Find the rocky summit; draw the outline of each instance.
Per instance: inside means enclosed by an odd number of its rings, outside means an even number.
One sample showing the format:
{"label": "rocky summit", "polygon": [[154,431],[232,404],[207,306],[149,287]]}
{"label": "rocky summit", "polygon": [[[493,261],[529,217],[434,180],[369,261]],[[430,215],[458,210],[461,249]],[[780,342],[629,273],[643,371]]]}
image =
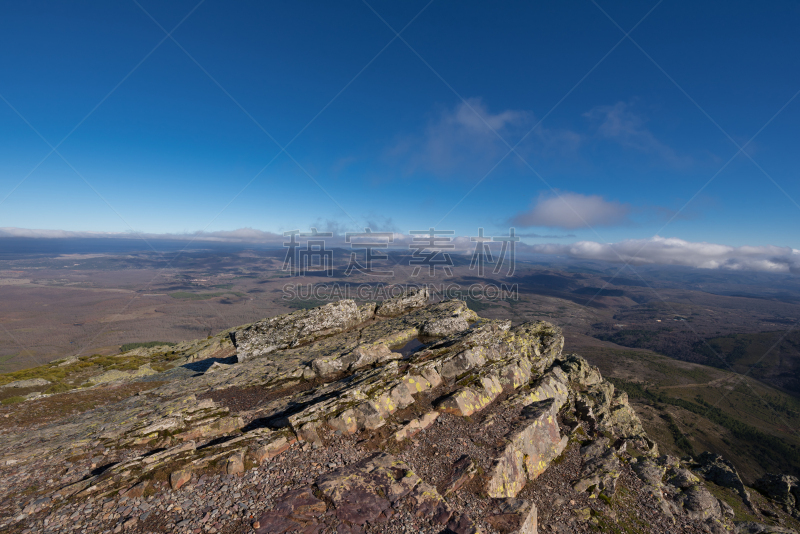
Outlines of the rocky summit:
{"label": "rocky summit", "polygon": [[[169,348],[169,369],[123,372],[81,390],[49,396],[64,407],[93,390],[104,392],[106,400],[32,423],[24,422],[25,407],[46,397],[34,394],[2,429],[0,452],[0,529],[4,532],[362,533],[544,533],[607,532],[676,533],[795,532],[780,525],[797,512],[800,495],[795,478],[773,474],[761,481],[762,495],[747,489],[729,461],[708,452],[695,459],[662,455],[622,393],[579,355],[565,353],[562,330],[544,321],[519,324],[483,319],[458,299],[430,304],[424,288],[378,304],[344,300],[235,328],[206,339]],[[764,521],[737,521],[738,507]],[[165,355],[155,347],[136,356]]]}

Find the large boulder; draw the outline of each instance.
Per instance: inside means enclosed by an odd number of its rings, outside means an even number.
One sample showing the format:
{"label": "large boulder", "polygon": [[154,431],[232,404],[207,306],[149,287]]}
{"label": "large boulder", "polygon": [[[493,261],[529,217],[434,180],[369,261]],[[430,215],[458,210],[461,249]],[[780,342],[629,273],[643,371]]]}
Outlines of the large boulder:
{"label": "large boulder", "polygon": [[759,479],[754,483],[754,487],[767,497],[783,506],[785,510],[791,513],[796,511],[799,507],[800,499],[800,482],[796,476],[768,473]]}
{"label": "large boulder", "polygon": [[562,438],[556,418],[557,412],[555,399],[550,399],[530,404],[523,409],[520,422],[506,437],[507,443],[499,457],[495,459],[488,476],[487,493],[490,497],[501,498],[516,497],[528,481],[533,480],[546,470],[552,460],[562,453],[568,441],[566,435]]}
{"label": "large boulder", "polygon": [[554,360],[560,356],[564,343],[564,335],[559,327],[543,321],[525,322],[509,330],[504,337],[504,341],[511,347],[511,351],[530,360],[532,364],[532,369],[536,374],[540,374],[553,365]]}
{"label": "large boulder", "polygon": [[250,358],[261,356],[280,350],[284,350],[313,342],[319,339],[345,331],[373,317],[374,313],[374,305],[359,306],[351,299],[334,302],[315,308],[282,315],[257,322],[241,330],[232,333],[232,338],[237,350],[237,360],[241,362]]}
{"label": "large boulder", "polygon": [[421,287],[417,288],[409,288],[399,295],[386,300],[380,303],[375,311],[375,314],[382,317],[395,317],[403,314],[411,310],[425,306],[428,302],[429,298],[429,292],[427,287]]}
{"label": "large boulder", "polygon": [[616,482],[621,473],[619,459],[613,448],[610,447],[608,438],[602,437],[581,447],[580,452],[582,459],[582,465],[579,478],[573,482],[573,489],[578,492],[588,492],[595,497],[602,494],[609,498],[613,497],[616,491]]}
{"label": "large boulder", "polygon": [[694,470],[706,479],[720,486],[727,487],[735,490],[748,506],[752,506],[749,493],[745,487],[736,469],[733,464],[719,455],[706,451],[701,454],[696,461],[700,466]]}
{"label": "large boulder", "polygon": [[687,488],[680,494],[676,500],[683,506],[684,511],[688,517],[697,520],[703,520],[720,518],[722,515],[721,507],[719,502],[703,484],[696,484]]}

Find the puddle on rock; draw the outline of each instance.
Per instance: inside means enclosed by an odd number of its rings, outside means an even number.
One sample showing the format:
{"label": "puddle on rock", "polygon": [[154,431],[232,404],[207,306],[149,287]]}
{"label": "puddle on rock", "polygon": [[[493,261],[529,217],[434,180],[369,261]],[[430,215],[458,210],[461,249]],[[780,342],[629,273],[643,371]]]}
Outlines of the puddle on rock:
{"label": "puddle on rock", "polygon": [[418,337],[414,337],[402,346],[391,347],[390,349],[394,352],[401,354],[403,360],[409,359],[412,354],[426,347],[432,343],[430,342],[425,342]]}

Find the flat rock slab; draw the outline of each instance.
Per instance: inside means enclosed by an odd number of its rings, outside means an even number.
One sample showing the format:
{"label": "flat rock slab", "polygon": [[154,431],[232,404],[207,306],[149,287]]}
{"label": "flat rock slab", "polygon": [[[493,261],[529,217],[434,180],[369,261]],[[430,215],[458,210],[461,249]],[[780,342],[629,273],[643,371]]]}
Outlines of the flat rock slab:
{"label": "flat rock slab", "polygon": [[341,300],[316,308],[304,310],[263,320],[235,333],[233,337],[237,350],[237,358],[239,362],[255,357],[313,342],[318,339],[342,332],[373,317],[375,308],[374,304],[359,307],[353,300]]}
{"label": "flat rock slab", "polygon": [[441,494],[445,496],[458,490],[471,480],[477,472],[477,468],[474,461],[468,456],[464,455],[455,462],[447,476],[438,484],[438,489]]}
{"label": "flat rock slab", "polygon": [[561,454],[566,446],[568,439],[561,436],[556,416],[556,403],[553,398],[544,401],[530,404],[523,409],[521,423],[507,435],[508,442],[501,455],[493,462],[487,485],[487,492],[490,497],[501,498],[515,497],[529,480],[533,480],[546,470],[551,461]]}

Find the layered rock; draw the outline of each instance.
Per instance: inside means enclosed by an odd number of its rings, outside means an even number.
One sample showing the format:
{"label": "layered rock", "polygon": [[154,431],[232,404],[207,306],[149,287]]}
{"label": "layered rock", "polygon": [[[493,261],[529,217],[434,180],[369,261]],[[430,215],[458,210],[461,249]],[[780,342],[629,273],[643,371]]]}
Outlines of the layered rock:
{"label": "layered rock", "polygon": [[375,313],[375,306],[370,304],[359,307],[353,300],[341,300],[316,308],[304,310],[258,322],[234,333],[232,339],[237,349],[237,357],[240,362],[255,357],[313,342],[319,339],[343,332],[373,317]]}
{"label": "layered rock", "polygon": [[[612,503],[625,476],[638,478],[666,521],[695,521],[712,530],[723,523],[722,507],[695,474],[748,495],[736,472],[724,459],[702,455],[697,464],[659,455],[624,394],[602,378],[598,370],[577,355],[561,355],[565,339],[560,329],[546,322],[528,322],[514,327],[507,321],[481,319],[459,299],[427,305],[427,290],[410,291],[380,305],[342,301],[269,319],[238,328],[189,351],[178,368],[139,380],[162,379],[150,391],[30,432],[8,435],[3,451],[5,467],[31,465],[37,456],[64,461],[90,450],[91,463],[55,478],[46,502],[40,494],[30,498],[26,509],[38,513],[59,501],[114,499],[118,493],[135,500],[159,486],[153,481],[160,478],[173,492],[185,492],[213,472],[230,480],[245,478],[254,466],[267,471],[291,455],[314,454],[347,440],[361,447],[362,456],[350,464],[331,463],[303,475],[303,482],[287,489],[272,481],[273,506],[252,518],[256,532],[315,532],[327,529],[355,532],[410,515],[439,530],[536,533],[540,519],[530,489],[561,461],[572,462],[563,472],[581,521],[592,521],[598,513],[586,501]],[[457,437],[466,452],[439,457],[435,439],[443,428],[462,428]],[[787,506],[797,506],[796,481],[780,479],[763,485]],[[439,466],[435,469],[400,457],[423,441]],[[235,341],[238,363],[213,357],[229,347],[228,336]],[[416,337],[421,342],[415,351],[402,348]],[[17,509],[9,517],[20,523],[27,516]],[[278,469],[269,480],[281,480]],[[469,506],[483,507],[478,515]]]}

